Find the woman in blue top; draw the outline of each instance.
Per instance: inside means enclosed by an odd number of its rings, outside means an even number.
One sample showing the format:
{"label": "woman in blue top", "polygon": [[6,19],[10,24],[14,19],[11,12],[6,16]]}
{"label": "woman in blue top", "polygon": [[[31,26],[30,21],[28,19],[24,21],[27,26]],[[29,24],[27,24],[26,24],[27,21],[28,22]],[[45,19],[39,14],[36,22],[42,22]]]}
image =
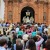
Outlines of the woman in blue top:
{"label": "woman in blue top", "polygon": [[22,32],[21,28],[17,34],[18,36],[22,36],[23,34],[23,30]]}
{"label": "woman in blue top", "polygon": [[33,37],[36,36],[37,32],[36,34],[36,30],[33,31],[31,36]]}

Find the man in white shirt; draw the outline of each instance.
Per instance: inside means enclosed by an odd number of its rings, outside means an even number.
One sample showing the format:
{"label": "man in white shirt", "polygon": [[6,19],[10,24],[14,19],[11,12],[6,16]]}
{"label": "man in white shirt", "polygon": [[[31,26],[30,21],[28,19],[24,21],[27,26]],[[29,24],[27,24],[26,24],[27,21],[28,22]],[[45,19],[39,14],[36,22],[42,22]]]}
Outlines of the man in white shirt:
{"label": "man in white shirt", "polygon": [[7,50],[3,47],[0,47],[0,50]]}
{"label": "man in white shirt", "polygon": [[7,44],[7,43],[6,39],[1,39],[0,42],[0,50],[6,50]]}
{"label": "man in white shirt", "polygon": [[38,37],[36,42],[36,38],[35,40],[34,38],[36,46],[36,50],[40,50],[40,46],[44,40],[41,36],[37,35],[36,37]]}
{"label": "man in white shirt", "polygon": [[44,28],[44,32],[46,32],[47,31],[48,33],[48,28]]}
{"label": "man in white shirt", "polygon": [[16,33],[18,33],[19,29],[18,25],[16,28]]}
{"label": "man in white shirt", "polygon": [[0,22],[0,27],[2,27],[2,24]]}
{"label": "man in white shirt", "polygon": [[22,38],[23,38],[24,41],[27,41],[29,36],[28,34],[24,34]]}

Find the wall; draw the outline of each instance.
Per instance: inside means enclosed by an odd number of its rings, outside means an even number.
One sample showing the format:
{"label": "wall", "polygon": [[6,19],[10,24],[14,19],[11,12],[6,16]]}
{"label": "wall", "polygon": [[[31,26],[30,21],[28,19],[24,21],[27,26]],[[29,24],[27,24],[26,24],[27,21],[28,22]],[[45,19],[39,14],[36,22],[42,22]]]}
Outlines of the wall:
{"label": "wall", "polygon": [[[35,22],[39,23],[43,23],[50,24],[50,13],[49,15],[50,11],[50,4],[48,3],[43,2],[39,2],[39,3],[34,0],[26,1],[27,0],[22,0],[22,3],[17,2],[13,1],[13,3],[9,5],[8,2],[8,1],[9,0],[5,1],[5,19],[6,23],[7,21],[15,23],[20,22],[21,18],[21,11],[24,7],[29,6],[33,8],[35,12]],[[13,13],[13,15],[10,21],[8,18],[8,12],[10,11],[12,11]],[[44,15],[44,11],[46,14],[46,20],[43,19]],[[9,11],[8,11],[8,10],[9,10]]]}
{"label": "wall", "polygon": [[3,21],[4,19],[4,6],[5,8],[4,1],[2,0],[0,0],[0,17]]}

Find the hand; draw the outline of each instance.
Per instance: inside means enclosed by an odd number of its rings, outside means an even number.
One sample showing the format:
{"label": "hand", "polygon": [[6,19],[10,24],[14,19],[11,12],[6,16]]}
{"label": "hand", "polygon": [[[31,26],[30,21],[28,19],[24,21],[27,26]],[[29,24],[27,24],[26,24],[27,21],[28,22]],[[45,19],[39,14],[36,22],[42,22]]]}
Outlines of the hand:
{"label": "hand", "polygon": [[39,37],[41,40],[41,36],[40,35],[36,35],[38,39]]}

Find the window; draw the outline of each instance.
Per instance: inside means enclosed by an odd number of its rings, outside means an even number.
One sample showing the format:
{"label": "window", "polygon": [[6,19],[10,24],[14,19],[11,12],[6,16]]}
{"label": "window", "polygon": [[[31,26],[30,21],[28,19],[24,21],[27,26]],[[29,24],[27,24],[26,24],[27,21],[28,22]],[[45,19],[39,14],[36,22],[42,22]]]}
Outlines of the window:
{"label": "window", "polygon": [[46,21],[46,12],[44,12],[43,16],[43,20]]}
{"label": "window", "polygon": [[9,0],[8,3],[11,3],[9,2],[13,3],[13,0]]}
{"label": "window", "polygon": [[32,0],[27,0],[25,1],[30,2]]}
{"label": "window", "polygon": [[8,19],[11,20],[12,18],[12,14],[13,16],[12,11],[9,11],[8,14]]}
{"label": "window", "polygon": [[17,0],[17,2],[21,3],[23,1],[21,0]]}

